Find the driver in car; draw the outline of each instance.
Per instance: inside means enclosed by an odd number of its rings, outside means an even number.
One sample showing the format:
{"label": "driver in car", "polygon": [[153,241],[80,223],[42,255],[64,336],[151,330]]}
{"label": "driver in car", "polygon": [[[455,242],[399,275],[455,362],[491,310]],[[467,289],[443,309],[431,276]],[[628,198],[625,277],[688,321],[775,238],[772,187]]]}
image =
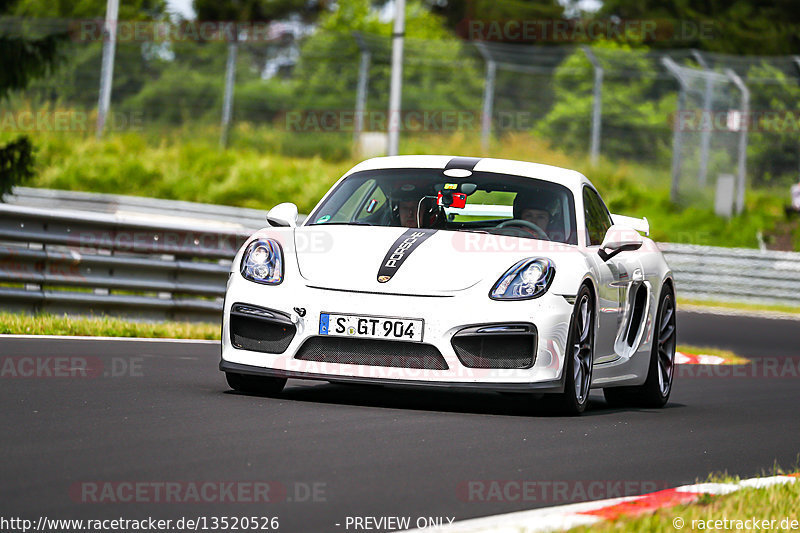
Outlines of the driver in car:
{"label": "driver in car", "polygon": [[514,200],[513,209],[513,217],[517,220],[523,220],[533,224],[539,228],[546,235],[547,235],[551,220],[551,215],[550,206],[553,200],[547,192],[542,191],[537,193],[525,192],[518,193]]}
{"label": "driver in car", "polygon": [[391,196],[392,209],[395,223],[407,228],[440,228],[444,226],[444,212],[436,203],[435,197],[425,195],[409,183],[394,190]]}

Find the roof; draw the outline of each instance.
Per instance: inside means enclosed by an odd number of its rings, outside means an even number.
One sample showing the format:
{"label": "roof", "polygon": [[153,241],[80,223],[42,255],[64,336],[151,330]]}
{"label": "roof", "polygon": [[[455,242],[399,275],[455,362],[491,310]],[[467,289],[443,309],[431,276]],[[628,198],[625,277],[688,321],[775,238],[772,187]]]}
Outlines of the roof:
{"label": "roof", "polygon": [[[478,158],[472,169],[476,171],[499,173],[539,179],[558,183],[575,190],[583,183],[590,182],[585,176],[577,171],[549,165],[513,160],[489,158]],[[367,170],[398,168],[422,168],[443,169],[458,156],[436,155],[405,155],[399,156],[380,157],[369,159],[358,164],[345,175]]]}

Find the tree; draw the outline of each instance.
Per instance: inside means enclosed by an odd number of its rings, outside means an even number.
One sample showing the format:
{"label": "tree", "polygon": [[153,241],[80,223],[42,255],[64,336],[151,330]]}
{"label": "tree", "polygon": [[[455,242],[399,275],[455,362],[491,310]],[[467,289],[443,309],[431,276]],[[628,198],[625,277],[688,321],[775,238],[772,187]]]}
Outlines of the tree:
{"label": "tree", "polygon": [[[363,35],[371,51],[372,61],[369,73],[369,109],[385,110],[388,103],[392,29],[390,21],[382,21],[368,0],[339,0],[337,9],[321,18],[318,31],[306,41],[301,49],[300,60],[294,74],[298,94],[297,107],[303,109],[349,110],[354,106],[360,50],[352,32],[358,32]],[[451,111],[480,109],[483,80],[482,61],[447,29],[441,17],[434,15],[419,1],[412,0],[407,4],[403,80],[403,110],[426,110]]]}
{"label": "tree", "polygon": [[765,185],[788,185],[796,182],[800,161],[798,154],[798,145],[800,141],[800,86],[787,74],[764,61],[749,68],[747,81],[751,94],[750,108],[755,111],[748,138],[748,164],[755,183]]}
{"label": "tree", "polygon": [[312,22],[324,9],[327,2],[300,0],[194,0],[194,9],[200,21],[259,21],[268,22],[285,19],[293,15],[301,17],[307,23]]}
{"label": "tree", "polygon": [[[33,80],[50,72],[59,60],[58,46],[60,42],[66,39],[66,32],[62,32],[28,37],[16,27],[0,34],[0,55],[3,59],[3,68],[0,72],[0,101],[6,99],[11,91],[25,88]],[[33,149],[30,140],[24,135],[0,147],[0,202],[5,193],[9,192],[12,187],[32,177]],[[7,13],[13,6],[9,0],[0,0],[0,14]]]}
{"label": "tree", "polygon": [[[602,90],[602,153],[616,157],[643,160],[659,160],[668,151],[669,135],[669,123],[667,118],[674,109],[674,96],[664,95],[655,78],[645,74],[653,68],[647,55],[647,50],[609,41],[601,41],[592,48],[602,64],[606,54],[616,57],[615,66],[619,71],[607,67]],[[593,99],[593,68],[586,55],[580,50],[576,50],[555,71],[555,104],[535,131],[566,149],[586,151],[589,145]],[[626,51],[623,65],[615,52]]]}
{"label": "tree", "polygon": [[564,15],[564,7],[556,0],[505,0],[501,1],[491,0],[425,0],[432,12],[443,17],[448,28],[457,32],[463,36],[467,37],[467,21],[497,22],[502,23],[513,20],[524,21],[553,21],[563,19]]}
{"label": "tree", "polygon": [[[665,25],[675,23],[676,32],[672,39],[663,39],[649,44],[658,48],[668,48],[677,46],[689,48],[693,47],[711,51],[740,54],[768,55],[777,54],[795,54],[800,47],[800,10],[794,0],[605,0],[598,14],[605,18],[616,16],[624,20],[650,20]],[[701,24],[710,31],[698,31],[693,35],[692,28],[700,28]]]}
{"label": "tree", "polygon": [[[17,17],[22,17],[52,19],[101,19],[105,16],[107,0],[5,0],[6,8],[0,5],[0,12]],[[119,21],[144,20],[151,20],[163,16],[166,12],[166,0],[126,0],[119,5]]]}
{"label": "tree", "polygon": [[0,200],[1,202],[5,194],[11,192],[12,187],[32,178],[33,174],[33,164],[34,160],[32,143],[27,136],[21,136],[15,140],[0,147]]}

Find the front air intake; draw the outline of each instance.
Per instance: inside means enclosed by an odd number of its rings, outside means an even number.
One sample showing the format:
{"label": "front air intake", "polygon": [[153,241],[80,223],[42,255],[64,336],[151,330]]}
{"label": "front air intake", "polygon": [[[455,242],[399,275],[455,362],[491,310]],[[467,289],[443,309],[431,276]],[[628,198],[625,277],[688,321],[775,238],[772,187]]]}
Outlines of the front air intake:
{"label": "front air intake", "polygon": [[532,367],[535,360],[537,341],[537,335],[536,328],[531,324],[492,324],[466,328],[459,331],[452,339],[451,343],[456,354],[462,364],[469,368],[500,369],[523,369]]}
{"label": "front air intake", "polygon": [[232,345],[236,348],[265,353],[279,354],[285,352],[296,333],[296,328],[287,314],[273,310],[245,304],[233,304],[230,315],[230,337]]}

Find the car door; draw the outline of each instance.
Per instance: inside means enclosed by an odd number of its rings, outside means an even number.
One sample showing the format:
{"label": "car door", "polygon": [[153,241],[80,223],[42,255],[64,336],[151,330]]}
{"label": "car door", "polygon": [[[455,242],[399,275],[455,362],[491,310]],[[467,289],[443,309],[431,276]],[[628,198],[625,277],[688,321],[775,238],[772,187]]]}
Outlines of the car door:
{"label": "car door", "polygon": [[595,339],[595,364],[611,361],[619,357],[614,348],[625,315],[623,303],[627,293],[627,287],[633,273],[624,257],[624,253],[605,261],[597,254],[608,229],[613,225],[608,210],[597,192],[589,186],[584,186],[583,193],[584,215],[586,225],[587,247],[594,252],[589,254],[590,260],[594,262],[595,270],[598,274],[598,301],[596,307],[599,327]]}

